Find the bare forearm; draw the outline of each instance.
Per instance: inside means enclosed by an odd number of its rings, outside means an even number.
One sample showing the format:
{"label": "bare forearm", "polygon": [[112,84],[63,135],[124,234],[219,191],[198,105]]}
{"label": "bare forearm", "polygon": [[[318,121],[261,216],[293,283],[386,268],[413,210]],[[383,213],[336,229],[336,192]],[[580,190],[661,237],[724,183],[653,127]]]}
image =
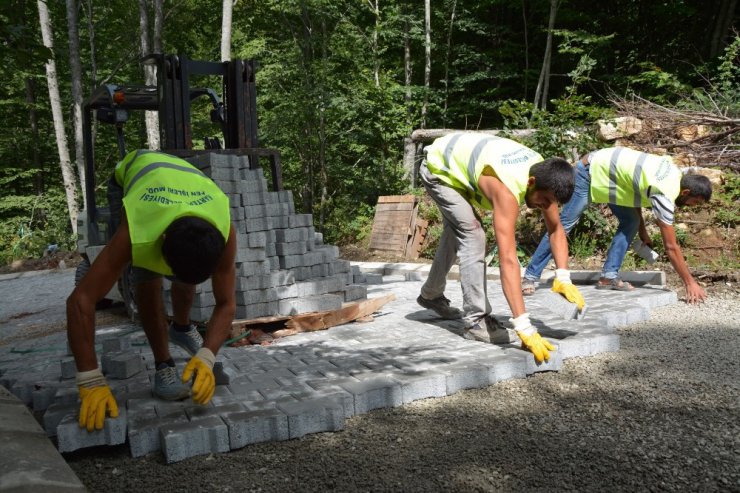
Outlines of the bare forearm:
{"label": "bare forearm", "polygon": [[554,260],[557,268],[562,269],[568,269],[568,246],[567,239],[562,228],[557,233],[550,235],[550,245]]}
{"label": "bare forearm", "polygon": [[225,303],[216,306],[209,322],[204,339],[204,346],[211,350],[215,356],[224,342],[229,337],[235,312],[235,305],[232,303]]}
{"label": "bare forearm", "polygon": [[525,312],[525,308],[521,290],[521,276],[520,267],[515,258],[508,260],[502,258],[500,261],[500,270],[503,293],[512,312],[514,319]]}
{"label": "bare forearm", "polygon": [[674,245],[666,245],[665,250],[671,264],[676,272],[686,285],[694,281],[693,277],[686,263],[680,247],[676,244]]}
{"label": "bare forearm", "polygon": [[67,300],[67,331],[69,344],[75,359],[77,370],[81,372],[92,370],[98,367],[95,349],[95,332],[94,328],[95,316],[95,307],[94,303],[88,302],[73,292]]}

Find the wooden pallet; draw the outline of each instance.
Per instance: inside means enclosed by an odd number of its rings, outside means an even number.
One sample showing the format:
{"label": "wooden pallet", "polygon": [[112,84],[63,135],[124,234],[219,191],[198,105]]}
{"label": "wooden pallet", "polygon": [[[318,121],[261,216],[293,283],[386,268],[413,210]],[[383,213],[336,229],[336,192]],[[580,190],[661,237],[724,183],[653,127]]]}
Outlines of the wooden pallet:
{"label": "wooden pallet", "polygon": [[397,195],[378,197],[369,246],[370,250],[380,251],[411,259],[417,259],[426,232],[427,222],[417,218],[418,212],[418,198],[412,195]]}
{"label": "wooden pallet", "polygon": [[[383,306],[396,298],[394,293],[379,297],[355,302],[345,303],[340,309],[318,312],[311,312],[289,316],[278,316],[236,320],[232,324],[230,338],[238,340],[231,345],[238,346],[252,344],[262,344],[269,343],[272,339],[285,337],[304,332],[310,332],[322,330],[354,321],[366,322],[372,320],[372,314],[377,311]],[[247,332],[251,332],[247,337],[243,337]]]}

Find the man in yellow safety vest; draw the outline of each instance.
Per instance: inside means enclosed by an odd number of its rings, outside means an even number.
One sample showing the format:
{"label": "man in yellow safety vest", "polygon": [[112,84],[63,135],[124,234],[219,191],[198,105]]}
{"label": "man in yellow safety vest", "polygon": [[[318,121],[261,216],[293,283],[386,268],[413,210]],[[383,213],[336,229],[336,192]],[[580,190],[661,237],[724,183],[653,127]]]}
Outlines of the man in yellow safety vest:
{"label": "man in yellow safety vest", "polygon": [[[583,308],[584,300],[577,288],[571,283],[567,263],[568,257],[566,236],[558,217],[558,204],[566,202],[573,192],[574,180],[573,168],[564,159],[554,158],[545,160],[536,152],[512,140],[471,132],[449,134],[436,140],[426,148],[426,159],[420,167],[420,177],[428,193],[437,204],[443,216],[443,230],[430,272],[417,300],[420,305],[434,311],[445,319],[463,318],[465,338],[485,342],[500,343],[514,342],[517,335],[538,361],[549,360],[549,352],[555,348],[542,337],[530,322],[520,290],[520,268],[516,253],[515,227],[520,205],[541,209],[550,237],[559,271],[552,289]],[[516,336],[500,325],[492,315],[486,292],[485,237],[480,218],[473,206],[493,211],[493,226],[499,250],[502,288],[513,316],[511,320]],[[453,308],[444,294],[447,274],[458,256],[463,297],[463,311]]]}
{"label": "man in yellow safety vest", "polygon": [[[113,214],[122,207],[120,222],[114,234],[67,300],[67,322],[68,338],[78,370],[76,378],[81,402],[79,424],[89,430],[102,429],[106,413],[113,417],[118,415],[117,403],[98,365],[95,350],[95,306],[108,292],[131,262],[135,297],[142,324],[153,353],[156,367],[153,391],[156,396],[168,400],[179,400],[189,397],[191,389],[187,384],[193,379],[192,398],[196,403],[207,404],[215,391],[214,365],[216,353],[228,336],[235,311],[235,270],[236,236],[231,223],[228,199],[212,180],[184,160],[158,152],[141,150],[130,153],[117,165],[109,186],[109,197],[122,194],[122,204],[114,199],[110,205]],[[204,340],[190,321],[189,314],[197,285],[210,277],[216,304]],[[180,379],[169,351],[168,340],[184,348],[191,356]],[[162,276],[172,279],[173,320],[168,327],[162,296]]]}
{"label": "man in yellow safety vest", "polygon": [[[582,213],[591,202],[607,204],[618,220],[617,230],[613,238],[596,288],[623,291],[634,290],[633,286],[619,278],[619,271],[626,253],[636,234],[648,247],[653,245],[647,232],[641,211],[643,207],[652,208],[669,260],[684,283],[687,303],[701,302],[706,298],[706,293],[693,278],[687,266],[678,243],[673,225],[675,207],[698,205],[710,200],[712,191],[711,182],[703,175],[683,174],[670,157],[649,154],[622,147],[614,147],[591,152],[576,163],[576,179],[573,197],[563,208],[559,218],[567,233],[576,225]],[[540,243],[525,272],[521,290],[526,295],[533,293],[543,271],[551,256],[547,233]]]}

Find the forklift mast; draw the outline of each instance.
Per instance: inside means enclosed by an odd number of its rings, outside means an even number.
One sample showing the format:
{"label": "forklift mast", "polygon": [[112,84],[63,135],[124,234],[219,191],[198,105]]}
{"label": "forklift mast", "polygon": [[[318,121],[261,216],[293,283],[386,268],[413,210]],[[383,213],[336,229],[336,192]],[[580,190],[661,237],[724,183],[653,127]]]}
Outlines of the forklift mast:
{"label": "forklift mast", "polygon": [[[103,216],[108,212],[95,207],[95,159],[92,132],[93,110],[98,121],[115,125],[118,136],[119,155],[124,156],[123,124],[128,120],[128,110],[148,110],[158,112],[162,152],[184,157],[210,152],[246,155],[250,157],[250,169],[258,168],[260,156],[270,159],[273,190],[282,190],[281,165],[278,150],[259,148],[257,133],[256,93],[255,82],[256,62],[252,60],[237,60],[218,62],[192,60],[183,55],[150,54],[142,59],[143,63],[155,64],[157,68],[157,86],[108,84],[97,88],[83,104],[83,131],[87,210],[87,241],[91,246],[105,243],[98,230],[98,221],[108,219]],[[206,138],[206,149],[194,150],[192,141],[191,102],[201,96],[208,96],[214,107],[211,111],[211,121],[220,124],[224,139],[223,149],[217,139]],[[213,89],[190,87],[191,76],[221,76],[223,102]]]}

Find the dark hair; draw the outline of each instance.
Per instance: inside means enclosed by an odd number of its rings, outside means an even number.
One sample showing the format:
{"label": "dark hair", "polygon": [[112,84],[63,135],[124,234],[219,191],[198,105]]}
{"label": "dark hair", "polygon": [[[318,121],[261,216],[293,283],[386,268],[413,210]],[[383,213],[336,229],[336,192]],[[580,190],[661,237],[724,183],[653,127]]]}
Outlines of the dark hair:
{"label": "dark hair", "polygon": [[567,161],[561,158],[550,158],[532,166],[529,171],[529,176],[535,178],[534,190],[542,190],[554,192],[555,197],[560,204],[567,203],[570,199],[574,190],[575,178],[575,170]]}
{"label": "dark hair", "polygon": [[177,219],[170,224],[165,231],[165,236],[162,246],[162,255],[178,280],[191,284],[198,284],[204,282],[213,274],[225,248],[225,242],[221,233],[208,221],[192,216],[186,216]]}
{"label": "dark hair", "polygon": [[707,177],[699,174],[684,174],[681,179],[680,186],[681,190],[688,189],[689,191],[689,195],[693,197],[702,197],[707,203],[710,199],[712,194],[712,187],[711,183]]}

